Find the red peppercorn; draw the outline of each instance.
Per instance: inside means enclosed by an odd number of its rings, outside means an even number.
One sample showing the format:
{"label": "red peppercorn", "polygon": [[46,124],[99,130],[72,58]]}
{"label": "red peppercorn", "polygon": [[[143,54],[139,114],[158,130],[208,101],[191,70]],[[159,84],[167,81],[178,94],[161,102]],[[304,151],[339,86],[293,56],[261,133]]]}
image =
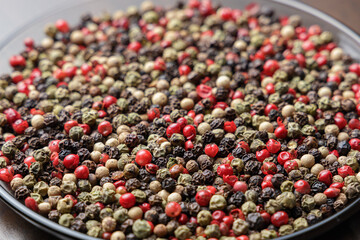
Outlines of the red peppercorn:
{"label": "red peppercorn", "polygon": [[246,182],[242,181],[237,181],[233,186],[233,191],[238,192],[236,191],[240,191],[244,193],[246,192],[248,188],[247,189],[247,185]]}
{"label": "red peppercorn", "polygon": [[120,186],[125,186],[126,182],[123,180],[119,180],[115,182],[114,183],[114,184],[116,188]]}
{"label": "red peppercorn", "polygon": [[86,135],[89,135],[91,133],[91,129],[89,125],[87,124],[79,124],[78,126],[82,128],[83,129],[83,133]]}
{"label": "red peppercorn", "polygon": [[263,162],[263,164],[261,168],[262,173],[266,175],[269,174],[275,174],[277,172],[277,168],[275,163],[271,162]]}
{"label": "red peppercorn", "polygon": [[352,119],[348,122],[348,126],[352,129],[360,129],[360,121],[357,119]]}
{"label": "red peppercorn", "polygon": [[171,202],[167,203],[167,204],[165,208],[165,212],[167,216],[172,217],[176,217],[180,215],[182,209],[181,208],[180,204],[176,202]]}
{"label": "red peppercorn", "polygon": [[[221,235],[226,236],[229,234],[230,227],[226,224],[224,222],[220,222],[219,227],[219,228]],[[218,240],[216,239],[212,238],[215,240]]]}
{"label": "red peppercorn", "polygon": [[185,65],[180,65],[182,66],[179,66],[178,70],[180,75],[182,76],[185,75],[185,76],[189,74],[191,72],[191,68],[189,66]]}
{"label": "red peppercorn", "polygon": [[273,83],[270,83],[266,85],[265,90],[268,92],[266,93],[270,95],[274,93],[275,93],[275,87]]}
{"label": "red peppercorn", "polygon": [[218,146],[216,144],[212,143],[213,144],[207,144],[205,147],[205,154],[206,154],[210,157],[214,158],[217,154],[219,150]]}
{"label": "red peppercorn", "polygon": [[186,126],[188,121],[187,120],[185,117],[179,117],[181,118],[177,119],[176,123],[180,124],[181,129],[182,129]]}
{"label": "red peppercorn", "polygon": [[306,104],[310,101],[309,97],[305,95],[301,95],[303,96],[300,96],[297,100]]}
{"label": "red peppercorn", "polygon": [[249,240],[249,237],[246,235],[243,235],[236,237],[236,240]]}
{"label": "red peppercorn", "polygon": [[38,212],[39,208],[38,210],[38,205],[34,198],[30,197],[28,197],[25,199],[25,203],[26,207],[27,207],[33,211],[36,212]]}
{"label": "red peppercorn", "polygon": [[208,191],[213,195],[216,193],[217,189],[213,186],[207,186],[206,189]]}
{"label": "red peppercorn", "polygon": [[166,133],[168,138],[169,138],[175,133],[180,133],[181,131],[181,125],[178,123],[174,123],[170,124],[167,128]]}
{"label": "red peppercorn", "polygon": [[65,198],[70,199],[73,203],[73,205],[77,204],[78,200],[77,202],[77,199],[72,195],[69,194],[64,197]]}
{"label": "red peppercorn", "polygon": [[30,167],[30,165],[34,162],[36,162],[35,158],[31,156],[28,157],[27,156],[24,160],[24,163],[27,164],[28,167]]}
{"label": "red peppercorn", "polygon": [[281,151],[277,158],[277,160],[280,165],[284,165],[286,161],[291,160],[293,159],[292,155],[288,152],[284,151],[282,153]]}
{"label": "red peppercorn", "polygon": [[265,75],[272,76],[276,70],[278,70],[280,67],[279,63],[276,60],[270,59],[268,60],[267,60],[263,66],[263,71]]}
{"label": "red peppercorn", "polygon": [[349,166],[345,165],[337,169],[338,174],[343,178],[347,177],[345,176],[350,176],[355,175],[355,174],[354,170]]}
{"label": "red peppercorn", "polygon": [[112,239],[111,238],[112,233],[110,232],[103,232],[102,235],[102,239],[108,240]]}
{"label": "red peppercorn", "polygon": [[159,57],[155,59],[154,64],[154,70],[164,71],[166,69],[166,65],[164,60],[160,57]]}
{"label": "red peppercorn", "polygon": [[341,82],[341,78],[337,75],[330,75],[332,76],[328,76],[327,81],[328,82],[334,82],[338,84],[338,86]]}
{"label": "red peppercorn", "polygon": [[201,84],[196,87],[196,91],[199,97],[204,98],[209,98],[212,94],[212,89],[211,87],[204,84]]}
{"label": "red peppercorn", "polygon": [[328,198],[333,198],[337,197],[340,193],[341,190],[337,188],[329,188],[325,190],[324,193]]}
{"label": "red peppercorn", "polygon": [[359,77],[360,73],[360,64],[358,63],[354,63],[349,66],[349,71],[352,72],[356,73]]}
{"label": "red peppercorn", "polygon": [[11,108],[7,109],[4,112],[6,116],[7,122],[10,124],[14,123],[16,120],[21,118],[21,116],[15,109]]}
{"label": "red peppercorn", "polygon": [[79,162],[79,156],[76,154],[70,154],[65,157],[63,161],[63,165],[68,169],[74,169],[78,166]]}
{"label": "red peppercorn", "polygon": [[136,202],[136,200],[135,196],[131,193],[125,193],[120,196],[119,201],[120,205],[125,208],[130,208],[134,206]]}
{"label": "red peppercorn", "polygon": [[108,96],[104,97],[103,101],[103,105],[105,108],[109,108],[111,105],[116,103],[117,102],[117,98],[116,98],[113,96]]}
{"label": "red peppercorn", "polygon": [[160,112],[158,108],[150,108],[152,109],[148,110],[147,114],[148,118],[148,121],[152,121],[156,118],[159,118],[160,116]]}
{"label": "red peppercorn", "polygon": [[139,206],[143,212],[144,213],[151,209],[151,205],[150,204],[145,202],[146,203],[143,203]]}
{"label": "red peppercorn", "polygon": [[69,133],[70,129],[75,126],[78,126],[78,122],[74,120],[71,120],[67,121],[64,125],[64,130],[67,132],[65,133]]}
{"label": "red peppercorn", "polygon": [[274,213],[271,217],[271,222],[274,226],[279,227],[288,223],[289,218],[287,213],[284,211],[278,211]]}
{"label": "red peppercorn", "polygon": [[92,66],[88,65],[90,64],[85,63],[83,64],[82,65],[80,68],[83,76],[84,74],[84,76],[86,75],[92,70]]}
{"label": "red peppercorn", "polygon": [[235,123],[233,122],[235,121],[228,121],[224,123],[224,130],[229,133],[235,133],[235,132],[237,128]]}
{"label": "red peppercorn", "polygon": [[230,164],[222,164],[218,166],[217,170],[217,174],[222,177],[226,175],[233,175],[233,169]]}
{"label": "red peppercorn", "polygon": [[264,219],[265,223],[268,223],[266,224],[270,223],[271,219],[271,215],[267,212],[265,210],[261,210],[263,211],[260,211],[261,217]]}
{"label": "red peppercorn", "polygon": [[209,203],[212,196],[212,195],[209,191],[205,190],[201,190],[197,192],[195,198],[196,202],[201,206],[206,207],[204,206],[208,206]]}
{"label": "red peppercorn", "polygon": [[295,182],[294,186],[296,191],[302,194],[309,194],[310,192],[310,186],[308,182],[304,180],[297,180],[299,181]]}
{"label": "red peppercorn", "polygon": [[188,151],[189,149],[193,149],[194,147],[194,145],[192,141],[190,140],[189,140],[185,142],[185,150]]}
{"label": "red peppercorn", "polygon": [[226,216],[225,212],[224,212],[220,210],[217,210],[212,213],[212,217],[213,219],[218,221],[222,221],[222,219]]}
{"label": "red peppercorn", "polygon": [[7,168],[3,168],[1,169],[0,170],[0,180],[1,180],[8,183],[12,181],[11,180],[13,179],[13,172],[11,171]]}
{"label": "red peppercorn", "polygon": [[309,40],[307,40],[303,42],[302,47],[305,51],[309,51],[315,49],[315,46],[313,42]]}
{"label": "red peppercorn", "polygon": [[271,110],[278,110],[278,107],[274,104],[267,104],[265,108],[264,113],[267,117],[268,115],[269,114]]}
{"label": "red peppercorn", "polygon": [[17,67],[19,66],[24,67],[26,65],[26,61],[24,57],[20,55],[14,55],[10,58],[9,62],[12,67]]}
{"label": "red peppercorn", "polygon": [[[148,163],[150,164],[146,164],[145,167],[146,171],[152,174],[156,174],[156,173],[159,168],[160,167],[152,163]],[[185,173],[184,171],[183,173]]]}
{"label": "red peppercorn", "polygon": [[236,148],[239,147],[243,148],[248,154],[250,152],[250,148],[247,142],[243,141],[241,141],[237,144]]}
{"label": "red peppercorn", "polygon": [[223,217],[222,221],[229,226],[231,226],[233,224],[234,220],[234,218],[230,215]]}
{"label": "red peppercorn", "polygon": [[238,178],[234,175],[224,175],[223,178],[224,182],[232,186],[234,186],[234,185],[238,180]]}
{"label": "red peppercorn", "polygon": [[235,91],[232,97],[232,99],[244,99],[245,96],[244,95],[241,91],[237,90],[238,91]]}
{"label": "red peppercorn", "polygon": [[227,21],[232,19],[232,9],[227,7],[223,7],[218,10],[220,16],[222,20]]}
{"label": "red peppercorn", "polygon": [[139,165],[141,166],[145,166],[147,164],[151,163],[152,159],[152,155],[151,154],[148,150],[144,149],[143,149],[139,151],[138,151],[135,158],[135,162]]}
{"label": "red peppercorn", "polygon": [[184,213],[180,214],[180,215],[177,219],[178,222],[182,225],[186,224],[188,221],[188,216],[185,214]]}
{"label": "red peppercorn", "polygon": [[9,135],[5,137],[5,141],[8,142],[6,141],[10,141],[15,138],[15,135],[11,134],[9,134]]}
{"label": "red peppercorn", "polygon": [[268,187],[271,188],[273,188],[273,185],[271,181],[263,181],[261,184],[262,189],[264,189]]}
{"label": "red peppercorn", "polygon": [[113,129],[111,123],[107,121],[105,121],[101,122],[98,126],[98,129],[99,133],[103,135],[103,136],[107,136],[111,134]]}
{"label": "red peppercorn", "polygon": [[360,150],[360,139],[356,138],[354,138],[350,140],[349,143],[352,149],[355,150]]}
{"label": "red peppercorn", "polygon": [[274,133],[277,138],[281,139],[285,139],[287,136],[288,132],[285,126],[282,122],[281,118],[279,117],[277,120],[277,122],[279,126],[275,129]]}
{"label": "red peppercorn", "polygon": [[32,38],[28,37],[24,39],[24,45],[29,48],[33,48],[34,42],[34,40]]}
{"label": "red peppercorn", "polygon": [[340,183],[341,182],[334,182],[336,183],[332,183],[329,187],[330,188],[337,188],[341,190],[344,186],[344,182]]}
{"label": "red peppercorn", "polygon": [[266,149],[261,150],[256,152],[256,157],[258,161],[262,162],[267,158],[271,156],[269,151]]}
{"label": "red peppercorn", "polygon": [[142,46],[140,42],[134,41],[136,42],[131,42],[130,45],[129,43],[127,48],[132,51],[138,52],[141,48]]}
{"label": "red peppercorn", "polygon": [[106,164],[107,160],[110,158],[108,154],[104,153],[103,152],[100,156],[99,162],[103,164]]}
{"label": "red peppercorn", "polygon": [[190,140],[194,140],[196,136],[196,130],[194,126],[190,125],[186,125],[183,129],[183,134],[186,138],[186,139]]}
{"label": "red peppercorn", "polygon": [[28,122],[22,119],[17,119],[12,125],[13,130],[18,134],[23,134],[24,132],[29,126]]}
{"label": "red peppercorn", "polygon": [[11,76],[12,78],[12,82],[16,84],[22,81],[23,81],[23,76],[20,72],[19,74],[15,73]]}
{"label": "red peppercorn", "polygon": [[77,179],[87,179],[89,175],[89,170],[87,166],[83,165],[80,166],[79,166],[75,169],[74,173]]}
{"label": "red peppercorn", "polygon": [[59,31],[63,33],[69,32],[70,29],[67,22],[65,20],[61,19],[60,19],[56,21],[55,26],[58,30]]}
{"label": "red peppercorn", "polygon": [[263,179],[263,181],[271,181],[271,180],[273,176],[272,174],[267,174]]}
{"label": "red peppercorn", "polygon": [[100,209],[101,211],[104,207],[104,204],[100,202],[96,202],[95,205],[101,208]]}
{"label": "red peppercorn", "polygon": [[324,183],[329,186],[332,182],[332,177],[333,177],[331,172],[328,170],[322,170],[318,175],[318,180]]}
{"label": "red peppercorn", "polygon": [[344,128],[347,124],[347,122],[345,118],[343,118],[335,117],[334,119],[335,123],[339,128],[340,130]]}
{"label": "red peppercorn", "polygon": [[197,114],[194,118],[194,122],[195,126],[198,126],[202,121],[203,123],[204,115],[203,114]]}
{"label": "red peppercorn", "polygon": [[293,170],[299,169],[299,166],[297,161],[295,160],[287,160],[286,162],[285,160],[284,167],[285,171],[288,173],[292,171]]}

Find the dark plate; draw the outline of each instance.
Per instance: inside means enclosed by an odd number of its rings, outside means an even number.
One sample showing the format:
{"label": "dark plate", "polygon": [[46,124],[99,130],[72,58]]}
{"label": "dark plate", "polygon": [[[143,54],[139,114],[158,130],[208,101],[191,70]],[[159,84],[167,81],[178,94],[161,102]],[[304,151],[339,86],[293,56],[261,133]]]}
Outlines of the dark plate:
{"label": "dark plate", "polygon": [[[79,19],[81,14],[86,13],[98,14],[106,10],[111,12],[118,9],[125,9],[131,5],[139,5],[143,0],[120,1],[118,0],[105,0],[101,1],[91,0],[85,0],[80,3],[78,1],[74,4],[63,9],[57,9],[42,17],[35,19],[31,22],[17,31],[0,44],[0,73],[9,72],[8,61],[9,57],[14,53],[18,52],[22,49],[23,41],[26,37],[31,36],[38,42],[44,35],[42,31],[46,23],[55,21],[60,18],[64,18],[71,23],[76,23]],[[343,48],[345,52],[357,59],[360,54],[360,37],[349,28],[340,22],[320,11],[307,5],[296,1],[268,0],[257,0],[261,5],[268,6],[276,10],[277,16],[296,14],[302,17],[304,25],[318,24],[324,29],[333,33],[339,46]],[[11,208],[17,213],[35,226],[61,239],[87,239],[92,240],[97,239],[61,226],[38,214],[32,211],[20,202],[15,199],[7,184],[0,182],[0,198]],[[348,218],[359,210],[360,206],[360,197],[346,206],[343,210],[312,226],[292,234],[278,238],[279,240],[292,239],[311,239],[332,228]],[[252,0],[217,0],[225,6],[241,8],[245,7]],[[169,5],[172,1],[160,0],[154,0],[155,3],[161,5]]]}

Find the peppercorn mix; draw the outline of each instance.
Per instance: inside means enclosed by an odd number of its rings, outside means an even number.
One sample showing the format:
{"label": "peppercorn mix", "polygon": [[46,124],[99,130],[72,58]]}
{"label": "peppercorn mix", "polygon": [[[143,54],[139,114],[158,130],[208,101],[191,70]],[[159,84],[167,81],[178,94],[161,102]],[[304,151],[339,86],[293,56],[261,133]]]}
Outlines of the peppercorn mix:
{"label": "peppercorn mix", "polygon": [[183,240],[187,239],[256,240],[273,238],[290,234],[317,223],[342,209],[360,194],[360,103],[360,64],[354,62],[335,42],[331,33],[316,25],[303,27],[299,16],[278,17],[273,10],[254,3],[241,10],[218,5],[208,0],[191,0],[166,8],[146,1],[138,8],[134,7],[99,16],[83,15],[77,25],[71,26],[61,19],[45,27],[46,37],[36,45],[31,38],[24,39],[25,50],[9,59],[13,72],[0,76],[0,179],[10,184],[16,198],[32,210],[65,227],[94,237],[113,240],[162,239]]}

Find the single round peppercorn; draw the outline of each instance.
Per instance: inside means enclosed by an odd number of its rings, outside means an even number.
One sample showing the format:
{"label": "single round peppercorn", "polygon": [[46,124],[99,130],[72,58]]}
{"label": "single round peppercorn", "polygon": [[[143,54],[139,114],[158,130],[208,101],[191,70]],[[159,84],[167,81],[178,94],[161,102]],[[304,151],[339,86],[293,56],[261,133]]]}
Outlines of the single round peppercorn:
{"label": "single round peppercorn", "polygon": [[208,206],[212,195],[209,191],[205,190],[201,190],[196,193],[195,199],[197,203],[201,206]]}
{"label": "single round peppercorn", "polygon": [[79,162],[79,156],[76,154],[70,154],[66,156],[63,161],[63,165],[67,168],[70,169],[74,169],[78,166]]}
{"label": "single round peppercorn", "polygon": [[12,125],[13,130],[18,134],[23,134],[25,131],[29,126],[28,122],[22,119],[17,119],[17,121],[16,119]]}
{"label": "single round peppercorn", "polygon": [[295,182],[294,186],[296,191],[302,194],[309,194],[310,192],[310,186],[308,182],[304,180],[297,180],[299,181]]}
{"label": "single round peppercorn", "polygon": [[281,148],[281,144],[277,141],[273,139],[269,139],[267,143],[266,144],[267,149],[270,153],[274,153],[273,154],[278,152]]}
{"label": "single round peppercorn", "polygon": [[219,150],[219,147],[215,144],[209,144],[205,146],[205,152],[208,156],[213,158],[214,157],[216,156]]}
{"label": "single round peppercorn", "polygon": [[152,159],[152,155],[151,154],[148,150],[143,149],[139,151],[138,151],[135,158],[136,163],[140,165],[140,166],[144,166],[150,163],[151,163]]}
{"label": "single round peppercorn", "polygon": [[83,165],[80,166],[79,166],[75,169],[74,173],[77,179],[87,179],[89,176],[89,170],[87,166]]}
{"label": "single round peppercorn", "polygon": [[134,206],[136,202],[136,200],[135,196],[131,193],[125,193],[120,196],[119,201],[120,205],[125,208],[130,208]]}
{"label": "single round peppercorn", "polygon": [[279,227],[283,225],[288,223],[289,218],[287,213],[283,211],[278,211],[272,215],[271,218],[271,222],[274,226]]}
{"label": "single round peppercorn", "polygon": [[111,123],[107,121],[105,121],[101,122],[98,126],[98,129],[99,133],[103,135],[103,136],[107,136],[111,134],[112,132],[112,127]]}
{"label": "single round peppercorn", "polygon": [[167,203],[167,204],[165,208],[165,214],[166,212],[167,216],[172,217],[176,217],[180,215],[181,211],[181,205],[180,207],[179,203],[175,202],[171,202]]}

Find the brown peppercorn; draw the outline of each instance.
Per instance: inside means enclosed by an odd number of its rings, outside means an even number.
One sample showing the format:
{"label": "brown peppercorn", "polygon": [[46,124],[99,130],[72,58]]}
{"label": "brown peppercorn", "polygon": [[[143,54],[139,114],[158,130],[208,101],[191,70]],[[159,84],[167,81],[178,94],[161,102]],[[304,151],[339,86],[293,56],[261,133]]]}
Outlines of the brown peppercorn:
{"label": "brown peppercorn", "polygon": [[154,234],[158,237],[165,237],[167,234],[167,227],[163,224],[159,224],[155,226],[154,229]]}

